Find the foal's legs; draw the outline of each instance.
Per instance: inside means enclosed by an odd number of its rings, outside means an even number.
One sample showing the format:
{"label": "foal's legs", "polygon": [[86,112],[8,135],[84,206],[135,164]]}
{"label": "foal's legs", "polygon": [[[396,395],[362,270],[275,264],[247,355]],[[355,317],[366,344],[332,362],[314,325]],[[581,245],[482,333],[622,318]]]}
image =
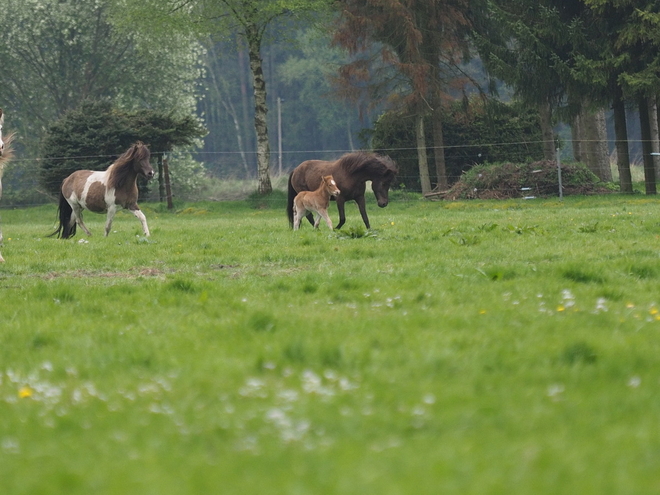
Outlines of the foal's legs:
{"label": "foal's legs", "polygon": [[294,204],[294,221],[293,230],[298,230],[300,226],[300,223],[302,218],[305,214],[306,213],[306,209],[302,207],[298,207],[298,206]]}
{"label": "foal's legs", "polygon": [[[2,245],[3,241],[3,237],[2,232],[0,227],[0,245]],[[0,252],[0,263],[5,261]]]}
{"label": "foal's legs", "polygon": [[323,217],[330,230],[333,230],[333,225],[331,219],[330,219],[326,208],[318,211],[319,215],[320,215],[316,222],[316,228],[319,225],[321,217]]}
{"label": "foal's legs", "polygon": [[150,234],[145,215],[144,215],[142,211],[139,208],[134,210],[130,210],[140,221],[141,222],[144,234],[147,238]]}

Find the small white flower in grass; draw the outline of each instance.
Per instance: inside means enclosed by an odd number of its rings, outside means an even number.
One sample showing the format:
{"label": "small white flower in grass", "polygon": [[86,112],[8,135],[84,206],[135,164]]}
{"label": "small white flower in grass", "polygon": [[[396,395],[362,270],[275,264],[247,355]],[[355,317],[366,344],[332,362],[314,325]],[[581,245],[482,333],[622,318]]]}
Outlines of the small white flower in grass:
{"label": "small white flower in grass", "polygon": [[425,413],[425,411],[423,407],[421,406],[417,406],[413,408],[411,412],[413,416],[423,416]]}
{"label": "small white flower in grass", "polygon": [[561,395],[565,390],[564,386],[561,384],[554,384],[550,386],[549,385],[547,393],[548,397],[556,401],[561,400]]}
{"label": "small white flower in grass", "polygon": [[562,292],[562,294],[563,304],[565,308],[569,308],[575,305],[575,297],[570,290],[566,289],[565,288]]}
{"label": "small white flower in grass", "polygon": [[638,376],[635,376],[631,377],[628,383],[628,386],[632,388],[636,388],[640,386],[641,382],[641,378]]}
{"label": "small white flower in grass", "polygon": [[46,371],[51,372],[53,371],[53,366],[51,362],[47,361],[46,361],[41,365],[41,369]]}
{"label": "small white flower in grass", "polygon": [[595,313],[605,312],[609,311],[606,305],[607,301],[605,298],[598,298],[596,304]]}
{"label": "small white flower in grass", "polygon": [[19,443],[17,439],[9,437],[3,439],[1,443],[2,449],[5,453],[15,454],[19,453],[20,449]]}
{"label": "small white flower in grass", "polygon": [[423,402],[430,405],[430,404],[434,404],[436,401],[436,400],[435,396],[431,393],[427,394],[423,397]]}

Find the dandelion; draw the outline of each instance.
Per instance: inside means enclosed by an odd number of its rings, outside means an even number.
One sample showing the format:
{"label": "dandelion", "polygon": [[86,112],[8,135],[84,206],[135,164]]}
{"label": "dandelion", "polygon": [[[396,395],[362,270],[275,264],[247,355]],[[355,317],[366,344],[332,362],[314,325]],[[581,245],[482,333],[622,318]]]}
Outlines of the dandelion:
{"label": "dandelion", "polygon": [[562,312],[565,311],[565,307],[562,305],[558,305],[557,310],[558,312]]}
{"label": "dandelion", "polygon": [[488,312],[484,309],[481,309],[479,312],[479,314],[483,315],[487,313]]}
{"label": "dandelion", "polygon": [[34,392],[30,387],[26,386],[20,389],[18,393],[19,398],[23,399],[32,397],[32,396]]}
{"label": "dandelion", "polygon": [[629,302],[626,304],[626,308],[628,309],[632,309],[636,306],[633,303]]}

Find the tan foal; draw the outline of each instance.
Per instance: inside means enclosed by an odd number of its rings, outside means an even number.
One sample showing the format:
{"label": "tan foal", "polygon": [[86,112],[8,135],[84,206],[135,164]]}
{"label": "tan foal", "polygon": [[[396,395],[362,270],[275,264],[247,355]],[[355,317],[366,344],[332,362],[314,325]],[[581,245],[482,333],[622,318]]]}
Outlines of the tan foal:
{"label": "tan foal", "polygon": [[321,218],[324,218],[329,228],[333,231],[333,225],[328,215],[327,210],[331,196],[338,196],[340,192],[335,181],[331,174],[323,177],[321,183],[315,191],[302,191],[295,196],[293,204],[294,220],[293,230],[299,230],[301,220],[307,212],[315,212],[319,215],[314,224],[314,228],[318,228]]}

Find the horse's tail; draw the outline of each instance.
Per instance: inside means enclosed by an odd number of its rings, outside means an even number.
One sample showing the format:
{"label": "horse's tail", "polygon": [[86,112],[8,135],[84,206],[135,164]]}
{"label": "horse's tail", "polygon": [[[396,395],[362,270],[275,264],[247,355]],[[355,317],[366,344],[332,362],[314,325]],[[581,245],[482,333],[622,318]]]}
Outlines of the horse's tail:
{"label": "horse's tail", "polygon": [[76,223],[70,226],[70,222],[73,211],[71,206],[65,198],[61,191],[58,208],[59,225],[57,229],[48,236],[50,237],[57,235],[58,238],[67,239],[74,236],[76,233]]}
{"label": "horse's tail", "polygon": [[293,172],[291,172],[289,176],[288,183],[288,189],[287,206],[286,210],[290,226],[293,227],[294,216],[293,211],[293,207],[294,199],[297,193],[293,187],[292,182],[292,178]]}

